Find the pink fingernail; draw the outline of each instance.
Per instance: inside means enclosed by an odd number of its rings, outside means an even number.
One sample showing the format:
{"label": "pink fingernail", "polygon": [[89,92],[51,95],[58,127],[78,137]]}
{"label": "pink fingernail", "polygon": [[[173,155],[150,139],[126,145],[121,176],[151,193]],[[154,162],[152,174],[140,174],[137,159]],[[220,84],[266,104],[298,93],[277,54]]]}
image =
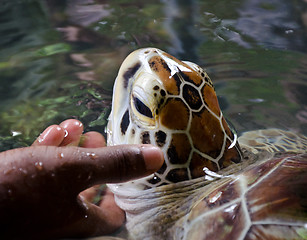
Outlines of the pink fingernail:
{"label": "pink fingernail", "polygon": [[58,131],[58,132],[62,131],[62,128],[58,126],[53,125],[51,126],[50,126],[41,133],[37,139],[38,144],[39,143],[43,143],[42,142],[46,141],[46,138],[47,140],[51,132]]}
{"label": "pink fingernail", "polygon": [[145,164],[148,171],[157,171],[162,166],[164,159],[163,153],[160,148],[154,146],[148,145],[143,145],[141,148],[144,159]]}

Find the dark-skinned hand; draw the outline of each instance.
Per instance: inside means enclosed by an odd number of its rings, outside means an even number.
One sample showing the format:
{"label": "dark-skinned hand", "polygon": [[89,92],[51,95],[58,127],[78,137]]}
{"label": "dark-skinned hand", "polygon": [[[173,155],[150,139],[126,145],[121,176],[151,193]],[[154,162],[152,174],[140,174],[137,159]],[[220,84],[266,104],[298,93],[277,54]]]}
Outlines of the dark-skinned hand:
{"label": "dark-skinned hand", "polygon": [[115,203],[113,194],[106,188],[101,200],[97,206],[91,202],[97,191],[97,187],[92,187],[98,184],[123,182],[148,175],[159,169],[163,162],[163,156],[160,149],[149,145],[125,145],[105,147],[105,140],[99,132],[90,132],[83,134],[83,126],[80,121],[71,119],[63,122],[59,125],[53,125],[47,128],[30,147],[15,149],[0,153],[0,239],[7,239],[42,239],[66,237],[81,237],[101,235],[111,233],[121,226],[125,220],[125,214]]}

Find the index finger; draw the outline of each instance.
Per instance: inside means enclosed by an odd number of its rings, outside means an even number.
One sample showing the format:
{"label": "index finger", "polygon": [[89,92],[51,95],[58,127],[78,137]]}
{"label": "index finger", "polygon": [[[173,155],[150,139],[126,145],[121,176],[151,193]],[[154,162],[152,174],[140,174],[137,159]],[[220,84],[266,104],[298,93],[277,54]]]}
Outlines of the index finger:
{"label": "index finger", "polygon": [[[64,196],[76,194],[85,189],[96,184],[109,183],[116,183],[123,182],[146,176],[156,171],[162,166],[163,160],[163,154],[160,149],[151,145],[120,145],[111,147],[93,148],[69,147],[38,146],[7,151],[1,163],[3,172],[10,172],[2,177],[17,183],[18,187],[23,188],[28,191],[36,191],[36,188],[48,189],[49,193],[53,192]],[[18,169],[23,169],[25,174],[21,175]],[[14,165],[14,169],[10,168]]]}
{"label": "index finger", "polygon": [[[147,145],[122,145],[91,149],[87,148],[73,148],[74,152],[66,148],[60,149],[62,150],[56,149],[63,154],[62,163],[59,167],[62,171],[67,168],[69,174],[73,180],[73,183],[79,182],[79,187],[83,186],[84,189],[95,184],[108,183],[116,183],[123,182],[146,176],[158,170],[162,165],[164,159],[162,151],[157,147],[145,144]],[[65,173],[65,178],[68,178]]]}

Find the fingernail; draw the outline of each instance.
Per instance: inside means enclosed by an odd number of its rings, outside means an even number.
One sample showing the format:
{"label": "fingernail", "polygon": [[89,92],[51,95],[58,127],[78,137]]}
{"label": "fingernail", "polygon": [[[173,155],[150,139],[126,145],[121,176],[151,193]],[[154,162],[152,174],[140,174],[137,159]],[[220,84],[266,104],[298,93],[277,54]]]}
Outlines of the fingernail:
{"label": "fingernail", "polygon": [[148,171],[156,171],[160,169],[163,163],[164,159],[163,153],[160,148],[149,145],[143,145],[141,148],[141,149],[144,159],[145,164]]}
{"label": "fingernail", "polygon": [[62,128],[58,127],[60,126],[55,125],[51,125],[42,132],[37,139],[38,142],[41,143],[44,141],[53,133],[62,131]]}

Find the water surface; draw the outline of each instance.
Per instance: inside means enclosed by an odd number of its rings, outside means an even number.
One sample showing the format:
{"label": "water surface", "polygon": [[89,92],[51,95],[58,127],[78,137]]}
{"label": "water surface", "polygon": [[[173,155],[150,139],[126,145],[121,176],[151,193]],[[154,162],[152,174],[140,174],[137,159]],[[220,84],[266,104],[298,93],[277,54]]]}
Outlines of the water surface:
{"label": "water surface", "polygon": [[112,88],[119,66],[128,53],[138,48],[152,46],[160,48],[181,59],[195,62],[205,68],[213,81],[225,116],[231,121],[239,133],[254,129],[275,127],[307,134],[307,6],[305,1],[274,0],[270,1],[246,0],[228,1],[224,0],[190,1],[179,0],[161,1],[111,1],[103,0],[71,1],[8,0],[0,2],[0,151],[12,148],[29,145],[45,127],[71,117],[79,119],[85,124],[86,130],[97,130],[103,133],[109,112]]}

